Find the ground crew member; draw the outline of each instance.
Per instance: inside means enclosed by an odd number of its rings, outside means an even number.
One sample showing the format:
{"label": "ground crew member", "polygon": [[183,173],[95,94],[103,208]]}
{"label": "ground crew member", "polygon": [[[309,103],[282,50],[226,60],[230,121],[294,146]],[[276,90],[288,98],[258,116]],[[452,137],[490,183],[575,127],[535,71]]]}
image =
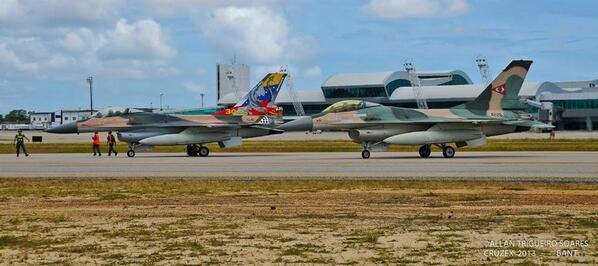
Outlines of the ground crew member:
{"label": "ground crew member", "polygon": [[23,134],[21,129],[19,129],[13,141],[13,145],[17,144],[16,145],[16,156],[19,157],[20,151],[22,149],[25,155],[28,156],[30,156],[29,155],[26,150],[24,142],[25,140],[30,141],[29,138],[28,138]]}
{"label": "ground crew member", "polygon": [[93,152],[94,152],[93,154],[95,157],[97,152],[98,156],[101,156],[100,145],[100,136],[99,132],[95,132],[93,137],[92,138]]}
{"label": "ground crew member", "polygon": [[116,157],[118,154],[114,147],[116,144],[116,140],[113,134],[112,135],[112,131],[109,131],[108,133],[107,142],[109,147],[109,151],[108,156],[111,156],[112,151]]}

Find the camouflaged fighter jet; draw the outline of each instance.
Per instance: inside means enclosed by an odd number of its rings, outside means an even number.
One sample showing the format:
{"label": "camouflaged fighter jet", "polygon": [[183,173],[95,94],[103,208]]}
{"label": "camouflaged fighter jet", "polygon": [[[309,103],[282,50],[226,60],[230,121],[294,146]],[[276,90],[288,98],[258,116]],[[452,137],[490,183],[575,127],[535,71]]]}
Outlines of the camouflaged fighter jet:
{"label": "camouflaged fighter jet", "polygon": [[267,75],[234,106],[226,109],[219,108],[196,109],[168,112],[151,113],[129,108],[112,107],[99,111],[87,119],[51,128],[45,131],[52,133],[73,133],[103,131],[117,131],[119,140],[129,144],[128,157],[134,157],[136,148],[143,146],[187,145],[186,151],[189,156],[208,156],[210,150],[202,144],[217,142],[222,147],[234,147],[242,144],[242,139],[281,133],[283,132],[274,128],[282,123],[282,109],[273,104],[287,75],[286,73],[276,72]]}
{"label": "camouflaged fighter jet", "polygon": [[440,147],[445,158],[453,158],[456,150],[448,144],[455,143],[457,147],[469,146],[476,147],[486,143],[486,137],[530,130],[529,128],[550,129],[554,126],[530,120],[532,116],[520,110],[526,109],[526,104],[520,101],[518,95],[532,61],[518,60],[510,63],[502,72],[474,101],[453,107],[449,109],[411,109],[386,106],[360,100],[347,100],[333,104],[320,113],[311,117],[303,117],[284,124],[277,128],[288,131],[323,130],[337,130],[348,131],[349,136],[352,140],[363,144],[362,158],[366,159],[370,157],[370,150],[376,149],[385,150],[389,144],[408,145],[421,145],[419,151],[420,157],[427,158],[431,153],[431,144]]}

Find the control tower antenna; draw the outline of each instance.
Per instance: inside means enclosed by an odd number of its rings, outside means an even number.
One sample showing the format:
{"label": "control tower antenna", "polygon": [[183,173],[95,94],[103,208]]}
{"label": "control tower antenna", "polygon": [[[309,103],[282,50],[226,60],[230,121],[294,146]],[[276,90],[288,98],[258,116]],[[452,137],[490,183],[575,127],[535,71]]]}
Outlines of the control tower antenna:
{"label": "control tower antenna", "polygon": [[417,105],[419,109],[428,109],[427,101],[423,95],[421,87],[421,82],[417,73],[412,59],[407,59],[404,64],[405,69],[409,76],[410,82],[411,82],[413,91],[416,99]]}
{"label": "control tower antenna", "polygon": [[482,81],[486,85],[490,83],[492,79],[492,74],[491,74],[489,65],[486,57],[482,55],[478,55],[475,60],[478,67],[481,75]]}

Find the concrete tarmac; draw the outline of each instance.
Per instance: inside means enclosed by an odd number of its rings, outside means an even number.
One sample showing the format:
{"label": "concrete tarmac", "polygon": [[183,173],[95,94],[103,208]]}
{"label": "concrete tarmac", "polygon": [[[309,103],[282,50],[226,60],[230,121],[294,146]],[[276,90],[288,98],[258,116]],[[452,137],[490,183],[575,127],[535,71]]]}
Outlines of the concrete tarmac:
{"label": "concrete tarmac", "polygon": [[411,178],[415,177],[492,178],[516,178],[520,177],[557,179],[562,178],[580,178],[598,183],[598,152],[457,152],[456,157],[451,159],[444,158],[437,152],[427,159],[420,158],[416,152],[374,152],[369,160],[362,160],[358,152],[325,152],[323,153],[214,153],[207,157],[188,157],[184,154],[168,153],[138,153],[135,158],[127,158],[125,154],[121,154],[117,157],[109,157],[105,154],[101,157],[94,157],[89,154],[34,154],[29,157],[17,158],[13,155],[4,154],[0,156],[0,177],[194,177],[198,176],[209,177],[255,178],[268,177],[396,177]]}
{"label": "concrete tarmac", "polygon": [[[247,139],[249,141],[298,140],[349,140],[347,132],[328,132],[316,133],[294,132],[287,132],[284,134],[279,134]],[[25,135],[31,138],[33,136],[41,136],[44,143],[91,143],[92,133],[70,134],[52,134],[40,131],[24,131]],[[558,131],[556,134],[556,139],[579,139],[598,138],[598,131],[583,131]],[[489,137],[489,139],[549,139],[549,133],[518,132],[520,133],[515,133],[497,136]],[[11,143],[16,133],[15,131],[8,131],[0,130],[0,143]],[[102,132],[102,141],[106,136],[106,132]]]}

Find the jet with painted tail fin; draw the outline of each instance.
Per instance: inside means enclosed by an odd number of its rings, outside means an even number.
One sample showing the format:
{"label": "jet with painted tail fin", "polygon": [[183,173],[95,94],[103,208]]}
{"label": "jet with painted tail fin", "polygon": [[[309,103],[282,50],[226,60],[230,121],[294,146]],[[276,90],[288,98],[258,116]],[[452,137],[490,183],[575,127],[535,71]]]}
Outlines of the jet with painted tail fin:
{"label": "jet with painted tail fin", "polygon": [[276,72],[268,74],[236,104],[229,108],[210,108],[157,112],[159,113],[145,112],[130,108],[111,107],[99,111],[87,119],[51,128],[45,131],[52,133],[74,133],[115,131],[120,141],[128,143],[130,148],[127,154],[130,158],[135,156],[135,149],[144,146],[188,145],[186,151],[189,156],[208,156],[210,150],[202,144],[217,143],[222,147],[232,147],[241,145],[244,138],[249,138],[281,133],[284,131],[274,128],[282,123],[282,109],[273,104],[287,76],[285,72]]}
{"label": "jet with painted tail fin", "polygon": [[333,104],[320,113],[310,117],[302,117],[282,125],[277,128],[287,131],[328,130],[348,131],[349,137],[354,141],[363,144],[362,158],[369,158],[371,150],[386,150],[389,144],[406,145],[420,145],[419,155],[425,158],[431,156],[431,146],[435,145],[441,148],[444,157],[451,158],[455,155],[455,149],[450,145],[476,147],[486,143],[486,137],[499,135],[528,130],[532,128],[545,129],[552,129],[554,126],[531,120],[531,115],[523,111],[527,105],[519,99],[518,95],[532,62],[528,60],[517,60],[511,62],[481,94],[473,101],[447,109],[414,109],[386,106],[361,100],[346,100]]}

